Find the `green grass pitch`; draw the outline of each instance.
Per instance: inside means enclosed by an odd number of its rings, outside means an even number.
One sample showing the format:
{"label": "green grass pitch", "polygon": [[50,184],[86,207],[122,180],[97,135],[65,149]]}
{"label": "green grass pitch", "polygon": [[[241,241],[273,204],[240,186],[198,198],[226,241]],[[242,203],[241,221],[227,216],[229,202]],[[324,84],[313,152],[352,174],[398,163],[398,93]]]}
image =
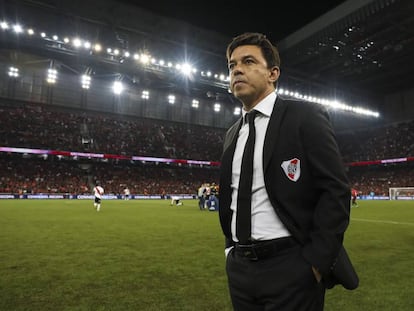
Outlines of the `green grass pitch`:
{"label": "green grass pitch", "polygon": [[[231,306],[228,294],[224,264],[224,241],[219,225],[217,212],[199,211],[196,200],[185,200],[183,206],[170,206],[170,200],[155,200],[103,201],[101,211],[96,213],[91,200],[0,200],[0,311],[88,310],[193,311],[231,311]],[[338,286],[326,293],[326,311],[409,311],[414,310],[414,201],[359,201],[359,207],[351,210],[351,223],[345,238],[345,244],[360,276],[360,287],[354,291],[348,291]]]}

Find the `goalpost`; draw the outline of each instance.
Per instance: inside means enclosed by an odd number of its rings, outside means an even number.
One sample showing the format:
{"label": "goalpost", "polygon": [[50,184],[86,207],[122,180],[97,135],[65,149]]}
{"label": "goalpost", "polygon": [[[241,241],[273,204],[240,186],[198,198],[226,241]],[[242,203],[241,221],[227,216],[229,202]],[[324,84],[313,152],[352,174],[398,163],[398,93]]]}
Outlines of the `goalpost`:
{"label": "goalpost", "polygon": [[407,200],[414,199],[414,187],[392,187],[390,188],[389,189],[389,196],[390,200]]}

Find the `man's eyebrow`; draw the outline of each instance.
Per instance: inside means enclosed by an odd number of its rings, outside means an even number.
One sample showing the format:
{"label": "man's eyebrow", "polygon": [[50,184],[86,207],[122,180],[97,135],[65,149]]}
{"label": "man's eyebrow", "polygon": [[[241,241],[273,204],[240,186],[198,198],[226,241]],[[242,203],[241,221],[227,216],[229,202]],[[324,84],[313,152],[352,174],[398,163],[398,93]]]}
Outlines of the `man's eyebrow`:
{"label": "man's eyebrow", "polygon": [[[251,54],[248,54],[243,56],[242,55],[241,60],[244,60],[248,58],[252,58],[256,60],[256,57]],[[231,63],[236,61],[234,59],[230,59],[228,63]]]}

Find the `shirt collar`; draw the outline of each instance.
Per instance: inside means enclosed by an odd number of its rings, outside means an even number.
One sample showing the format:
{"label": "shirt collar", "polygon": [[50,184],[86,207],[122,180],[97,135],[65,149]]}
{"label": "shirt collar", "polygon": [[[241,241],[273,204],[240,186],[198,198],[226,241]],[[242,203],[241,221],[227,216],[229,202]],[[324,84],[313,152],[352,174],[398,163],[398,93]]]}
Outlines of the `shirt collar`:
{"label": "shirt collar", "polygon": [[[277,96],[276,92],[272,92],[267,96],[254,107],[254,110],[258,111],[261,114],[267,117],[270,117],[271,113],[272,113],[275,101]],[[242,114],[243,120],[245,120],[245,116],[247,112],[243,109],[242,110]]]}

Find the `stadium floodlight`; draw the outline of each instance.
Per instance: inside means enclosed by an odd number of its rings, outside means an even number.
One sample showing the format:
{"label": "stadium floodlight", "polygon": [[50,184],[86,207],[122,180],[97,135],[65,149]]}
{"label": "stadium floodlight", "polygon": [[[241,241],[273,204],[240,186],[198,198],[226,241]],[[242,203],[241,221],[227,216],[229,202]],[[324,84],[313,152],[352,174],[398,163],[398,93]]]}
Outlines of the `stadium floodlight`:
{"label": "stadium floodlight", "polygon": [[9,26],[7,22],[4,21],[0,23],[0,28],[4,30],[9,29]]}
{"label": "stadium floodlight", "polygon": [[180,66],[176,68],[179,69],[184,75],[189,76],[191,74],[192,70],[192,68],[190,64],[186,63],[185,63],[181,65],[176,65],[178,66]]}
{"label": "stadium floodlight", "polygon": [[220,112],[221,108],[221,105],[219,103],[215,103],[214,106],[214,111],[216,112]]}
{"label": "stadium floodlight", "polygon": [[209,77],[213,76],[212,75],[212,72],[210,71],[204,72],[206,71],[202,71],[201,70],[200,75],[204,77],[204,76]]}
{"label": "stadium floodlight", "polygon": [[175,99],[176,99],[174,95],[168,95],[168,103],[171,104],[175,104]]}
{"label": "stadium floodlight", "polygon": [[220,74],[219,76],[219,80],[223,81],[227,81],[228,80],[228,76],[224,75],[225,74]]}
{"label": "stadium floodlight", "polygon": [[235,107],[234,112],[233,114],[236,115],[240,115],[241,113],[241,108],[239,107]]}
{"label": "stadium floodlight", "polygon": [[192,100],[192,106],[191,104],[192,107],[197,109],[198,107],[199,109],[199,101],[195,99]]}
{"label": "stadium floodlight", "polygon": [[13,27],[14,32],[17,33],[22,33],[23,31],[23,29],[21,25],[17,24],[16,23]]}
{"label": "stadium floodlight", "polygon": [[28,35],[31,35],[29,36],[34,35],[35,31],[34,33],[34,30],[31,28],[27,30]]}
{"label": "stadium floodlight", "polygon": [[115,81],[113,85],[113,90],[114,94],[119,95],[121,94],[124,88],[124,87],[121,81]]}
{"label": "stadium floodlight", "polygon": [[19,75],[19,69],[15,67],[10,67],[8,73],[9,77],[13,78],[17,78]]}
{"label": "stadium floodlight", "polygon": [[141,53],[140,58],[141,63],[146,64],[148,64],[150,61],[151,57],[147,54],[142,54]]}
{"label": "stadium floodlight", "polygon": [[74,38],[72,41],[72,43],[75,48],[79,48],[82,44],[81,39],[77,38]]}
{"label": "stadium floodlight", "polygon": [[143,90],[141,96],[142,99],[147,100],[149,99],[149,91],[147,90]]}
{"label": "stadium floodlight", "polygon": [[52,84],[56,83],[57,77],[57,70],[52,68],[49,68],[47,72],[47,76],[46,81],[50,84]]}
{"label": "stadium floodlight", "polygon": [[102,46],[101,45],[97,43],[98,44],[95,44],[93,48],[96,52],[100,52],[102,50]]}
{"label": "stadium floodlight", "polygon": [[86,74],[84,74],[83,76],[82,74],[81,81],[81,85],[83,89],[88,89],[90,88],[91,80],[91,76],[90,76]]}

